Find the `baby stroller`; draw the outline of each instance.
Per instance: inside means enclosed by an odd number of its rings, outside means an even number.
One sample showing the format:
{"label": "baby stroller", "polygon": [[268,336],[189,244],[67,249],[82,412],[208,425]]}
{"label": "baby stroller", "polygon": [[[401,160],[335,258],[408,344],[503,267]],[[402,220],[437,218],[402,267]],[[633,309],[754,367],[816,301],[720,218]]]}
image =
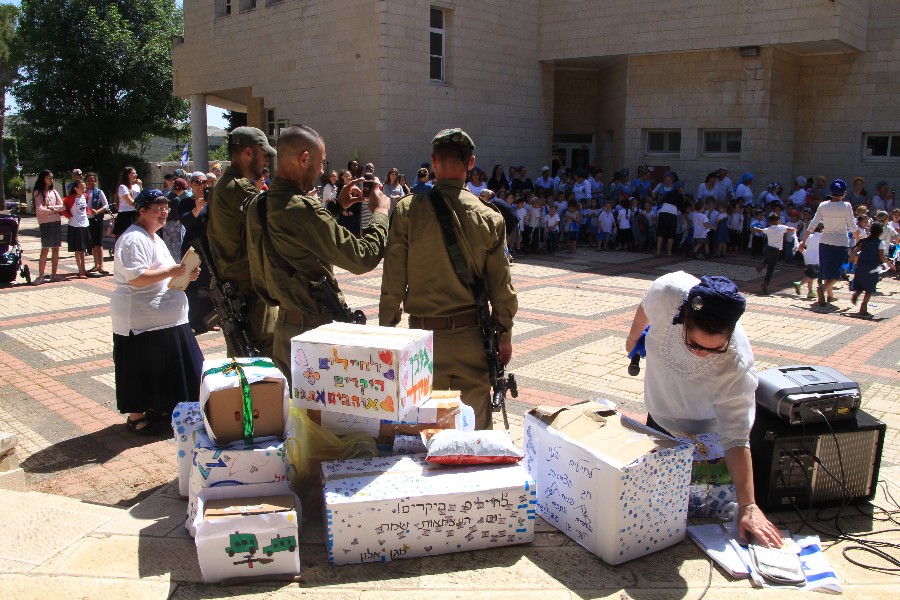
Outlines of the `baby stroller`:
{"label": "baby stroller", "polygon": [[22,263],[22,251],[18,241],[18,232],[19,226],[16,218],[8,216],[0,216],[0,284],[6,284],[13,283],[20,274],[28,284],[32,283],[29,266]]}

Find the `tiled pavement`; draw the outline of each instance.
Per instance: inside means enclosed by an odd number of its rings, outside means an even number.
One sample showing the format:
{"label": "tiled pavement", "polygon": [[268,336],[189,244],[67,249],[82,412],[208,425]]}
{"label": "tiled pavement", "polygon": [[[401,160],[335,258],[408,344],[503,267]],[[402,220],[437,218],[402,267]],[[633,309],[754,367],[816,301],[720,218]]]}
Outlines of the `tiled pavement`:
{"label": "tiled pavement", "polygon": [[[532,546],[370,566],[328,568],[321,550],[321,524],[307,525],[304,583],[298,586],[205,587],[197,584],[196,560],[179,524],[183,503],[169,487],[175,471],[171,441],[127,435],[115,405],[108,298],[114,288],[111,277],[26,287],[18,284],[0,291],[0,428],[19,435],[19,451],[30,490],[65,496],[0,494],[0,514],[13,518],[3,506],[26,506],[20,552],[0,547],[0,587],[17,598],[74,597],[204,598],[221,597],[287,598],[313,594],[318,598],[419,598],[505,597],[528,598],[697,598],[710,583],[706,597],[760,598],[773,594],[751,590],[746,581],[732,581],[710,566],[690,543],[619,567],[608,567],[545,525]],[[832,365],[861,383],[865,409],[889,424],[881,478],[896,482],[900,475],[900,408],[896,402],[900,391],[900,281],[884,280],[869,309],[877,315],[871,322],[854,319],[844,284],[833,309],[819,310],[795,295],[789,281],[800,276],[798,268],[778,266],[771,296],[754,295],[761,279],[747,258],[702,262],[580,249],[576,255],[518,257],[513,264],[513,281],[519,292],[520,307],[514,332],[514,357],[511,368],[519,380],[520,397],[510,403],[513,436],[521,438],[522,411],[537,404],[561,405],[579,399],[610,398],[632,413],[642,413],[641,378],[628,377],[622,347],[631,316],[650,280],[678,268],[697,274],[722,274],[732,277],[748,296],[749,311],[742,320],[754,347],[758,368],[804,363]],[[842,544],[829,543],[828,556],[846,584],[845,595],[855,598],[897,597],[899,577],[859,570],[842,558]],[[381,268],[364,275],[338,274],[349,303],[376,319]],[[22,224],[23,244],[34,273],[38,251],[36,222],[27,219]],[[199,338],[205,356],[223,356],[224,345],[217,333]],[[64,252],[61,271],[74,274],[74,260]],[[784,514],[784,524],[797,530],[797,518]],[[900,541],[896,532],[887,532],[877,539]],[[888,529],[883,524],[867,522],[860,528]],[[37,573],[53,575],[35,586]]]}

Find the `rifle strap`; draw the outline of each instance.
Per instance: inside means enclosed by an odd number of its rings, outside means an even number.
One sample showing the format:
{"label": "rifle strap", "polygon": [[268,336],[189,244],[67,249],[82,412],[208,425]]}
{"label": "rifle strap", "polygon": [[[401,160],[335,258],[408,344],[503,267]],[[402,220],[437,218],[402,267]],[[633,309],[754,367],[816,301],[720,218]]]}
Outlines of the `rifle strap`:
{"label": "rifle strap", "polygon": [[267,192],[263,191],[256,196],[256,207],[262,230],[263,245],[266,253],[277,266],[288,274],[289,277],[293,278],[297,271],[277,250],[271,240],[269,233],[267,215]]}
{"label": "rifle strap", "polygon": [[[467,264],[454,227],[450,210],[437,188],[431,187],[428,194],[440,225],[445,245],[457,276],[464,285],[472,291],[473,281],[478,279],[472,277]],[[480,300],[475,298],[476,303]]]}

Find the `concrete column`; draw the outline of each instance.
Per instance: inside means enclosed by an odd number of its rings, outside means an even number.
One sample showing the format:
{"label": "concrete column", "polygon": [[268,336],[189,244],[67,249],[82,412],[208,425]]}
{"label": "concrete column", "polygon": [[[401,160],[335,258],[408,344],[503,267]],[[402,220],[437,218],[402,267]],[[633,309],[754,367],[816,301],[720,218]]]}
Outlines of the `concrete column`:
{"label": "concrete column", "polygon": [[206,96],[202,94],[198,94],[190,96],[191,108],[191,153],[193,160],[193,170],[206,172],[209,170],[208,151],[207,117],[206,108]]}

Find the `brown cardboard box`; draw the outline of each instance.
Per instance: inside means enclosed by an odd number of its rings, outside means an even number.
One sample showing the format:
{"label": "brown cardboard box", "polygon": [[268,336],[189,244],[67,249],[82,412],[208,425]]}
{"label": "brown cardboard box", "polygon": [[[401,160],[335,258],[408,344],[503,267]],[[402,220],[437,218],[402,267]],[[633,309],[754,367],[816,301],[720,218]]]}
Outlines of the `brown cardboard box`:
{"label": "brown cardboard box", "polygon": [[295,496],[291,494],[274,496],[259,496],[244,498],[229,498],[209,500],[205,505],[204,520],[213,521],[237,516],[283,512],[296,510],[295,503]]}
{"label": "brown cardboard box", "polygon": [[[243,439],[242,397],[240,386],[210,392],[204,408],[204,416],[214,442],[223,445]],[[284,411],[284,383],[280,381],[259,381],[250,385],[254,422],[254,437],[258,438],[270,436],[283,437],[285,432]]]}

